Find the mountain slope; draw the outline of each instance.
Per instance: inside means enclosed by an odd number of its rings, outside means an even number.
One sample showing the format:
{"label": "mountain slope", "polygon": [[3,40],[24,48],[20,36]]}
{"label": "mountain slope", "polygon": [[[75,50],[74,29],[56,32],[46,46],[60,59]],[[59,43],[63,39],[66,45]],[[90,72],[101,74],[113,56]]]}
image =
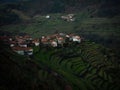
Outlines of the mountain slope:
{"label": "mountain slope", "polygon": [[59,79],[54,76],[49,69],[49,72],[46,68],[46,66],[43,66],[41,63],[37,64],[34,60],[30,60],[26,57],[24,56],[18,55],[12,51],[11,50],[11,49],[0,41],[0,71],[1,71],[0,78],[0,89],[3,90],[22,90],[20,89],[27,90],[56,90],[54,89],[58,88],[58,90],[63,90],[66,84],[68,84],[63,80],[65,79]]}
{"label": "mountain slope", "polygon": [[120,41],[119,36],[120,38],[120,25],[119,27],[120,21],[120,17],[118,16],[116,16],[112,18],[98,18],[90,17],[90,16],[89,12],[83,11],[79,13],[75,13],[75,18],[77,19],[73,22],[69,22],[65,21],[60,18],[63,15],[67,15],[65,14],[48,14],[52,17],[50,19],[46,19],[45,16],[46,15],[38,15],[32,18],[31,20],[32,21],[28,23],[14,24],[1,27],[1,31],[6,31],[17,34],[22,33],[27,33],[34,37],[39,37],[43,35],[53,34],[55,31],[62,32],[71,33],[75,33],[79,34],[85,38],[86,39],[102,44],[108,47],[108,46],[113,49],[118,53],[118,57],[119,55],[119,51]]}
{"label": "mountain slope", "polygon": [[[32,0],[30,1],[29,1],[25,3],[24,2],[21,4],[24,4],[20,6],[24,7],[22,8],[26,7],[26,11],[30,14],[30,13],[32,14],[33,12],[33,15],[39,13],[39,14],[44,13],[55,13],[68,12],[66,13],[79,12],[83,10],[81,9],[88,9],[86,10],[90,11],[88,10],[93,11],[97,10],[95,17],[96,16],[104,17],[113,16],[117,14],[120,14],[119,12],[120,12],[119,8],[120,8],[119,4],[119,0],[114,0],[116,1],[112,0]],[[30,11],[32,12],[29,12]]]}
{"label": "mountain slope", "polygon": [[[104,17],[108,18],[116,16],[120,16],[120,4],[119,6],[120,1],[118,0],[2,0],[0,4],[0,25],[4,25],[13,23],[17,23],[22,21],[23,22],[25,21],[26,23],[26,19],[21,18],[21,15],[27,17],[33,17],[37,15],[40,15],[52,13],[74,13],[83,12],[83,11],[89,14],[89,17]],[[13,10],[18,12],[22,12],[20,14],[13,12]]]}
{"label": "mountain slope", "polygon": [[10,48],[1,42],[0,45],[0,50],[1,48],[0,55],[0,59],[1,57],[0,64],[0,72],[1,70],[0,79],[0,89],[5,90],[3,89],[12,90],[22,90],[20,89],[27,90],[56,90],[57,87],[57,90],[102,90],[119,90],[120,88],[119,84],[120,82],[120,75],[119,77],[120,71],[120,65],[119,61],[115,56],[111,49],[106,48],[98,44],[93,43],[88,41],[83,41],[82,43],[78,44],[73,43],[65,48],[58,48],[34,47],[34,55],[32,59],[28,59],[27,57],[18,55],[10,50]]}

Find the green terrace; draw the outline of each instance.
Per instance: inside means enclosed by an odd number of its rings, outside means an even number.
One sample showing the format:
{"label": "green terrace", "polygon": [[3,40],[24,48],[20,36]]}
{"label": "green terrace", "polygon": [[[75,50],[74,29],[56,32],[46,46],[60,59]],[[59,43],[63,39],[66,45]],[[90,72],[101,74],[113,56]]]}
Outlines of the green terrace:
{"label": "green terrace", "polygon": [[[118,90],[120,89],[119,84],[120,76],[119,78],[120,70],[120,65],[117,58],[112,50],[96,43],[85,40],[85,41],[82,42],[78,44],[73,42],[66,47],[57,48],[46,46],[33,46],[33,56],[30,58],[27,56],[20,55],[15,53],[16,52],[11,51],[11,49],[5,45],[1,43],[0,48],[1,48],[1,52],[0,56],[1,60],[0,59],[1,64],[0,66],[4,68],[2,74],[1,78],[1,82],[4,84],[0,86],[0,88],[5,89],[10,89],[15,88],[34,90],[34,89],[51,90],[61,90],[65,90],[69,87],[70,90]],[[9,79],[10,86],[9,84],[8,88],[6,83]],[[5,82],[2,81],[5,80]]]}
{"label": "green terrace", "polygon": [[120,64],[116,65],[115,62],[117,61],[113,60],[112,52],[110,53],[109,54],[109,49],[107,49],[100,45],[94,44],[96,43],[91,43],[87,41],[86,41],[79,44],[77,46],[73,44],[69,46],[66,48],[56,48],[48,47],[50,48],[42,47],[34,47],[34,52],[33,61],[38,64],[40,64],[40,63],[44,66],[46,66],[51,69],[55,72],[56,72],[58,76],[59,76],[67,82],[70,84],[73,89],[74,90],[113,90],[119,90],[119,77],[116,77],[116,74],[111,73],[109,72],[113,69],[119,69]]}

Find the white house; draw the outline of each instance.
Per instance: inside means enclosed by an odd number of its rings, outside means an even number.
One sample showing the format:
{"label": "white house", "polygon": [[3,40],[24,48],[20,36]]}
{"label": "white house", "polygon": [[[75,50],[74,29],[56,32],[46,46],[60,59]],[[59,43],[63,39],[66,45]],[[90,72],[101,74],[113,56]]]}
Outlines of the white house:
{"label": "white house", "polygon": [[9,41],[12,41],[14,39],[10,38],[9,37]]}
{"label": "white house", "polygon": [[33,43],[36,45],[34,46],[39,46],[40,43],[38,42]]}
{"label": "white house", "polygon": [[20,43],[19,46],[22,47],[27,47],[27,44],[25,43]]}
{"label": "white house", "polygon": [[39,39],[35,39],[31,42],[36,46],[39,46],[40,42],[39,43]]}
{"label": "white house", "polygon": [[33,55],[33,49],[31,48],[27,48],[24,52],[25,55],[30,55],[28,56]]}
{"label": "white house", "polygon": [[73,36],[72,38],[73,42],[77,42],[80,43],[81,41],[81,40],[80,36]]}
{"label": "white house", "polygon": [[69,21],[75,21],[74,14],[67,14],[69,15],[62,16],[60,17],[64,20]]}
{"label": "white house", "polygon": [[56,41],[50,41],[52,47],[57,47],[58,46]]}
{"label": "white house", "polygon": [[15,41],[9,41],[9,46],[12,47],[16,46],[17,42]]}
{"label": "white house", "polygon": [[50,15],[47,15],[46,18],[49,19],[50,17]]}
{"label": "white house", "polygon": [[62,37],[58,37],[57,40],[58,44],[63,45],[65,43],[65,39]]}
{"label": "white house", "polygon": [[33,55],[33,49],[29,47],[25,48],[26,47],[12,47],[12,50],[17,53],[21,55]]}

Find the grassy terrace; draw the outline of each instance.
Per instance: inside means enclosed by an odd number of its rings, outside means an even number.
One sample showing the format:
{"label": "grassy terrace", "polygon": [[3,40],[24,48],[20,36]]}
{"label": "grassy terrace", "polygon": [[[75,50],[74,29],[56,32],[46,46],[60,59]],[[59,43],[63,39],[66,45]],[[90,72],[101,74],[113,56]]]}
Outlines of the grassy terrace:
{"label": "grassy terrace", "polygon": [[90,34],[88,33],[93,34],[100,36],[104,36],[105,38],[112,34],[114,35],[112,36],[119,36],[120,34],[119,27],[120,29],[119,22],[120,24],[119,20],[120,22],[120,17],[106,18],[90,18],[89,13],[87,13],[83,11],[84,12],[78,13],[76,13],[75,16],[76,20],[73,22],[67,22],[63,20],[60,17],[65,14],[50,14],[51,18],[50,19],[46,19],[45,16],[43,16],[33,17],[30,23],[22,24],[10,25],[1,27],[1,30],[5,30],[11,32],[18,33],[23,32],[31,34],[34,37],[38,37],[42,35],[47,35],[56,31],[56,30],[62,32],[68,32],[66,33],[72,32],[70,33],[74,32],[79,33],[85,35]]}
{"label": "grassy terrace", "polygon": [[19,90],[23,89],[36,90],[40,89],[45,90],[64,90],[66,86],[70,87],[74,90],[119,90],[120,88],[119,84],[120,80],[119,73],[120,75],[120,65],[117,58],[115,56],[111,49],[106,48],[98,44],[87,41],[83,41],[82,43],[78,44],[73,43],[66,47],[59,48],[45,47],[44,46],[38,47],[33,47],[34,49],[34,53],[33,58],[29,59],[28,57],[19,55],[11,51],[8,47],[4,45],[0,45],[1,51],[0,50],[0,55],[1,61],[0,59],[1,74],[0,78],[2,85],[0,85],[0,89],[8,89]]}
{"label": "grassy terrace", "polygon": [[112,90],[119,90],[120,88],[118,84],[119,80],[119,77],[114,77],[117,75],[109,72],[113,69],[118,69],[120,68],[120,64],[116,65],[116,61],[112,59],[115,57],[111,55],[113,54],[108,52],[111,52],[107,49],[101,46],[94,43],[91,43],[87,41],[84,42],[79,45],[71,46],[70,46],[66,48],[61,48],[57,49],[51,48],[39,48],[35,47],[34,57],[34,61],[38,64],[40,63],[44,66],[47,66],[47,68],[51,69],[58,74],[58,75],[72,86],[73,90]]}
{"label": "grassy terrace", "polygon": [[0,90],[22,90],[20,89],[27,90],[40,90],[38,89],[47,90],[56,90],[57,87],[57,90],[63,90],[67,84],[67,82],[63,79],[58,78],[51,73],[51,71],[49,71],[44,67],[48,67],[46,65],[42,66],[44,65],[41,63],[36,63],[35,60],[31,60],[31,62],[28,57],[19,55],[13,52],[5,45],[1,43],[0,44],[0,50],[1,48],[0,55],[0,68],[1,72],[0,77],[0,81],[1,85],[0,86]]}

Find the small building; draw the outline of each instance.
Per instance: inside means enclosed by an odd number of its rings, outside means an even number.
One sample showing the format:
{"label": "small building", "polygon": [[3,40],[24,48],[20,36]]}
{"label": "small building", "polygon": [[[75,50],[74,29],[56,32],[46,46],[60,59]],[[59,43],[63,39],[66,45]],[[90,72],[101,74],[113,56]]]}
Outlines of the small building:
{"label": "small building", "polygon": [[49,19],[50,17],[50,15],[47,15],[46,18]]}
{"label": "small building", "polygon": [[19,46],[22,47],[27,47],[27,43],[19,43]]}
{"label": "small building", "polygon": [[18,44],[25,43],[25,40],[21,38],[17,38],[16,40]]}
{"label": "small building", "polygon": [[51,39],[50,43],[52,47],[57,47],[58,46],[56,41],[52,40]]}
{"label": "small building", "polygon": [[33,55],[33,49],[29,47],[24,48],[26,47],[12,47],[12,50],[17,53],[21,55]]}
{"label": "small building", "polygon": [[26,35],[22,37],[24,38],[22,39],[27,40],[33,40],[31,36],[27,35]]}
{"label": "small building", "polygon": [[9,42],[9,38],[11,37],[8,36],[0,36],[0,40],[7,42]]}
{"label": "small building", "polygon": [[69,15],[62,16],[60,17],[64,20],[69,21],[75,21],[74,14],[67,14]]}
{"label": "small building", "polygon": [[41,39],[41,43],[45,45],[48,45],[49,44],[49,40],[45,37],[42,37]]}
{"label": "small building", "polygon": [[11,38],[9,38],[9,41],[13,41],[13,39]]}
{"label": "small building", "polygon": [[73,36],[72,39],[73,37],[73,42],[77,42],[80,43],[81,41],[81,40],[80,36]]}
{"label": "small building", "polygon": [[65,43],[65,39],[62,37],[57,37],[57,40],[58,44],[63,45]]}
{"label": "small building", "polygon": [[65,37],[66,37],[67,34],[65,33],[60,32],[58,35],[58,36]]}
{"label": "small building", "polygon": [[80,43],[81,41],[81,37],[78,35],[72,34],[68,34],[70,35],[66,35],[66,38],[70,39],[69,40],[69,41],[76,42]]}
{"label": "small building", "polygon": [[17,45],[17,42],[15,41],[10,41],[9,44],[10,47],[13,47]]}
{"label": "small building", "polygon": [[40,43],[39,39],[35,39],[31,42],[36,46],[39,46],[40,44]]}

